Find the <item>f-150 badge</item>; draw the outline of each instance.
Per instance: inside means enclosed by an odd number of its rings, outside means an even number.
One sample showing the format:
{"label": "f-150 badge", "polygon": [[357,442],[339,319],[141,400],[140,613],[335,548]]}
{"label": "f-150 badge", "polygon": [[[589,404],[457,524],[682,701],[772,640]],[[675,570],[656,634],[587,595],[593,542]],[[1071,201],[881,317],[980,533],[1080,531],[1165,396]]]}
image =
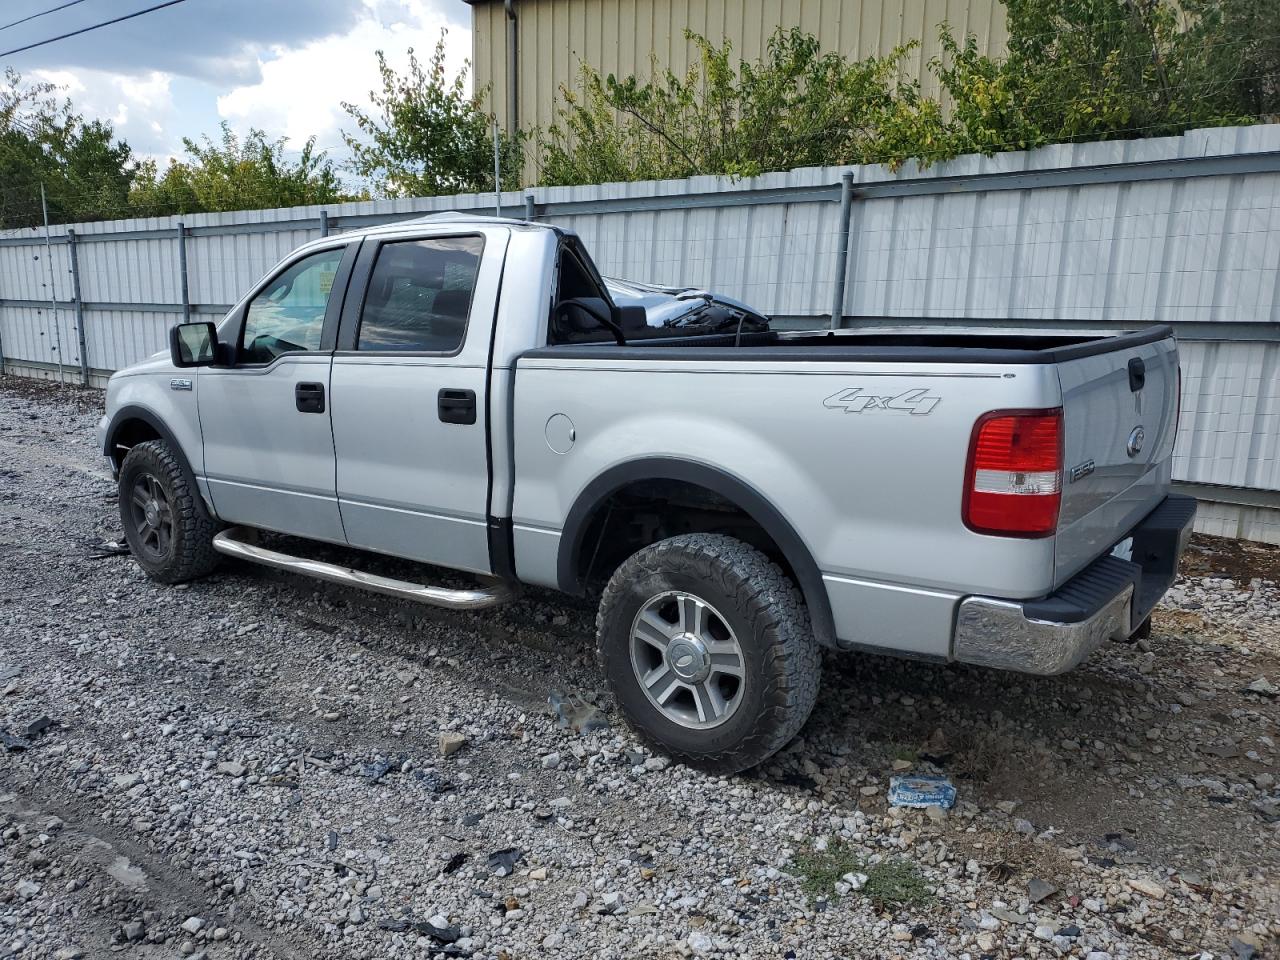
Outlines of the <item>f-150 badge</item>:
{"label": "f-150 badge", "polygon": [[859,386],[842,390],[825,399],[822,405],[829,409],[843,409],[845,413],[860,413],[872,411],[885,411],[915,415],[926,415],[932,412],[942,398],[934,396],[928,396],[928,388],[913,388],[893,396],[881,396],[865,393]]}

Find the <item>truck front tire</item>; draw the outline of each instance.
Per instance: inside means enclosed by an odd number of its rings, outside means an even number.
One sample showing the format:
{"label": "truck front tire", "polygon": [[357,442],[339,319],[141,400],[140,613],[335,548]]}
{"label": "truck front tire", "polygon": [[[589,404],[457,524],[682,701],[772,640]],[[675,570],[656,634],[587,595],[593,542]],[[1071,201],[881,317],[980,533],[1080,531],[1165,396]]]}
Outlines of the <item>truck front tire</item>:
{"label": "truck front tire", "polygon": [[125,536],[135,560],[148,576],[162,583],[175,584],[198,578],[212,572],[220,555],[213,549],[212,540],[220,526],[209,514],[173,449],[164,440],[151,440],[135,445],[124,459],[119,476],[119,509]]}
{"label": "truck front tire", "polygon": [[597,619],[599,660],[621,708],[633,728],[651,744],[687,764],[713,773],[735,773],[761,763],[788,743],[806,722],[816,701],[821,671],[820,654],[802,597],[793,583],[759,550],[732,537],[714,534],[685,534],[642,548],[617,569],[603,593]]}

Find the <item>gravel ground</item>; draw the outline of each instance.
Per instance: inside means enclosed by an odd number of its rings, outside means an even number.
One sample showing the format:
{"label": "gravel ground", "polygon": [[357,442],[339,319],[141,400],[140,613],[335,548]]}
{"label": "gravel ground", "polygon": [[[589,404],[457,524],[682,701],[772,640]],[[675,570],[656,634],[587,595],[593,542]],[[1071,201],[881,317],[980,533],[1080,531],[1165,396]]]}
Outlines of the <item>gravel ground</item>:
{"label": "gravel ground", "polygon": [[[481,958],[868,957],[1274,957],[1280,926],[1280,701],[1280,592],[1275,551],[1256,549],[1258,575],[1246,577],[1239,548],[1198,538],[1185,575],[1157,613],[1151,640],[1102,650],[1073,675],[1045,679],[863,656],[828,657],[820,704],[801,737],[762,770],[734,778],[711,778],[644,752],[611,707],[592,658],[592,609],[537,591],[500,610],[470,614],[431,610],[236,564],[187,588],[159,587],[109,545],[119,536],[113,486],[91,441],[101,396],[0,378],[0,946],[0,957],[362,958],[464,956]],[[960,797],[951,813],[889,810],[884,795],[895,768],[948,774]],[[1231,580],[1213,567],[1217,554],[1233,558]]]}

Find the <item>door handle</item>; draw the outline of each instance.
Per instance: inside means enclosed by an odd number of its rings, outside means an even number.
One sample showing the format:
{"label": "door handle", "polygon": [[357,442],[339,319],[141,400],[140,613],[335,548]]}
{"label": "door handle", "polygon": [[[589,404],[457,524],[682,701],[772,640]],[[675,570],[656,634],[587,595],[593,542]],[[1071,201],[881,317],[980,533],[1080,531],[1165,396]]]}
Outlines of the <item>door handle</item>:
{"label": "door handle", "polygon": [[475,424],[477,419],[476,394],[474,390],[444,388],[438,391],[438,417],[441,422],[468,425]]}
{"label": "door handle", "polygon": [[297,411],[305,413],[325,413],[325,396],[323,383],[300,382],[295,385],[295,402]]}
{"label": "door handle", "polygon": [[1142,358],[1138,357],[1134,357],[1129,360],[1127,365],[1130,390],[1136,392],[1142,390],[1145,385],[1145,364]]}

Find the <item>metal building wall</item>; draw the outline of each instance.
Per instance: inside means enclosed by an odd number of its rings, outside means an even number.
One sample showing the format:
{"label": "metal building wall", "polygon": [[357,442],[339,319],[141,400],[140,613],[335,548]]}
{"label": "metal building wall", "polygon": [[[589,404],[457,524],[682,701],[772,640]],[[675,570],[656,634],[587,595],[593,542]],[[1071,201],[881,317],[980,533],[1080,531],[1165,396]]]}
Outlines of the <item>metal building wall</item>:
{"label": "metal building wall", "polygon": [[[1201,529],[1280,543],[1280,125],[1196,131],[1178,138],[1056,147],[992,157],[965,157],[924,171],[873,166],[807,169],[737,181],[721,178],[542,189],[503,196],[507,215],[523,216],[529,201],[538,217],[580,232],[604,273],[652,282],[703,286],[746,300],[784,325],[829,326],[840,250],[841,178],[849,176],[853,193],[842,326],[953,327],[984,320],[1024,328],[1120,329],[1154,321],[1172,322],[1180,338],[1183,373],[1182,428],[1175,454],[1175,476],[1214,506],[1201,512]],[[165,330],[181,317],[176,218],[78,225],[76,231],[88,362],[99,385],[109,372],[165,347]],[[320,232],[322,216],[334,231],[449,209],[492,213],[491,194],[185,217],[191,311],[197,316],[217,317],[281,256]],[[52,323],[44,238],[29,230],[0,237],[0,347],[8,372],[54,376],[58,333],[69,380],[79,376],[75,312],[70,296],[67,230],[59,226],[52,247],[59,323]]]}
{"label": "metal building wall", "polygon": [[[858,59],[885,54],[913,40],[920,43],[906,60],[907,74],[923,81],[925,93],[937,94],[937,86],[925,65],[941,52],[937,28],[946,21],[957,35],[973,32],[983,53],[1000,53],[1007,41],[1004,7],[996,0],[741,0],[517,0],[517,84],[519,126],[547,128],[556,123],[555,105],[561,100],[561,89],[578,90],[581,63],[589,64],[605,75],[649,77],[652,73],[651,56],[660,67],[684,76],[695,53],[684,34],[687,28],[718,44],[728,39],[739,57],[752,62],[764,56],[769,39],[777,29],[797,27],[819,38],[824,50],[839,52]],[[507,111],[507,18],[503,0],[468,0],[472,4],[474,89],[488,89],[486,105],[505,127]]]}

